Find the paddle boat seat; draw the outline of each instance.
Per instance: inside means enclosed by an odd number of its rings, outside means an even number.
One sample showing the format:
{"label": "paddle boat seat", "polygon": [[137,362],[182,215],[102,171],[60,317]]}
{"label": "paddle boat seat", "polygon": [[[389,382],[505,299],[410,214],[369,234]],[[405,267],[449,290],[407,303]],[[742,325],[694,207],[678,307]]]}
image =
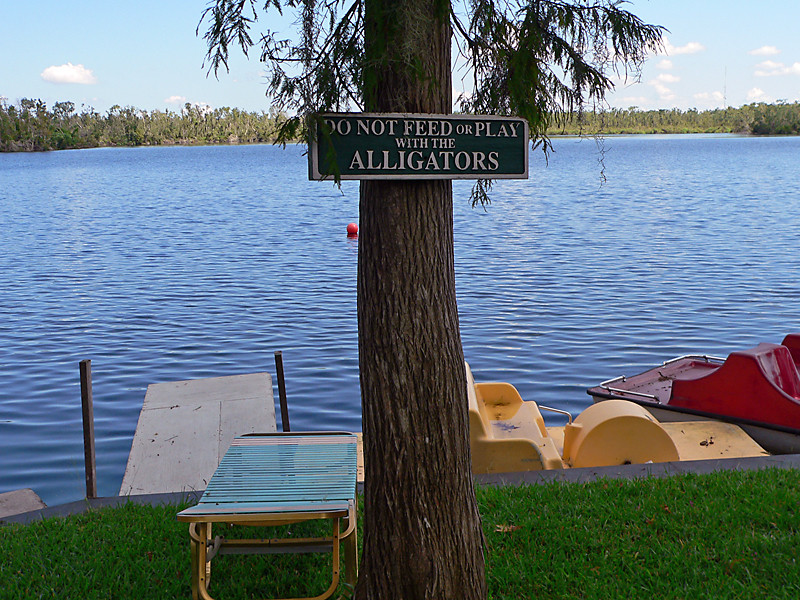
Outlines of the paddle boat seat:
{"label": "paddle boat seat", "polygon": [[[669,405],[685,408],[702,413],[719,414],[757,422],[776,424],[800,429],[800,379],[795,361],[792,354],[792,339],[789,346],[767,343],[762,343],[749,350],[732,352],[720,367],[710,372],[696,377],[680,376],[673,380]],[[800,344],[796,350],[800,354]],[[724,405],[724,411],[719,410]]]}
{"label": "paddle boat seat", "polygon": [[563,463],[553,439],[549,435],[538,407],[535,402],[523,400],[514,386],[507,383],[475,383],[468,363],[466,368],[469,412],[470,441],[473,473],[494,473],[563,468]]}
{"label": "paddle boat seat", "polygon": [[791,355],[797,369],[800,370],[800,334],[787,334],[784,339],[780,344],[787,347]]}
{"label": "paddle boat seat", "polygon": [[[344,544],[345,571],[347,583],[355,584],[357,575],[356,508],[357,436],[349,433],[274,433],[247,435],[235,438],[212,477],[199,503],[178,513],[177,520],[189,523],[193,600],[212,600],[208,590],[211,560],[218,554],[325,552],[332,553],[332,580],[327,590],[313,599],[318,600],[328,598],[335,593],[339,582],[340,544]],[[212,536],[212,523],[227,523],[233,525],[268,526],[286,525],[311,520],[331,520],[332,536],[317,538],[245,539],[227,539]]]}
{"label": "paddle boat seat", "polygon": [[661,424],[645,409],[633,403],[622,400],[605,402],[588,407],[573,421],[562,427],[547,428],[537,403],[523,400],[514,386],[507,383],[475,383],[468,364],[466,368],[468,393],[471,455],[473,472],[477,474],[558,469],[564,468],[609,466],[636,463],[677,461],[681,458],[677,445]]}

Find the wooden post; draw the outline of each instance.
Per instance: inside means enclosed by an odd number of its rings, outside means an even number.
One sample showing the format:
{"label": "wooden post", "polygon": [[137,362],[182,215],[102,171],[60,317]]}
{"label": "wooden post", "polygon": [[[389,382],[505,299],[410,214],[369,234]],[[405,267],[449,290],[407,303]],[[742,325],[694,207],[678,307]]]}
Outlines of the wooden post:
{"label": "wooden post", "polygon": [[290,431],[290,429],[285,385],[282,355],[282,351],[276,351],[275,354],[276,372],[278,385],[280,406],[281,415],[282,429],[285,433]]}
{"label": "wooden post", "polygon": [[80,362],[80,372],[83,430],[84,438],[85,471],[86,485],[86,495],[89,499],[97,497],[94,431],[91,368],[91,361],[87,359]]}

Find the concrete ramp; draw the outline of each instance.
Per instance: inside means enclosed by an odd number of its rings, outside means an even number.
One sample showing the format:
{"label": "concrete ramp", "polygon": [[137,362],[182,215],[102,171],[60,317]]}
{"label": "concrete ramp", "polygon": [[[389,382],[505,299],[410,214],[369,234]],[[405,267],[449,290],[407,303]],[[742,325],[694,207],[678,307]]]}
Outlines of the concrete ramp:
{"label": "concrete ramp", "polygon": [[27,488],[3,493],[0,493],[0,520],[4,519],[3,518],[46,508],[46,504],[41,499],[31,488]]}
{"label": "concrete ramp", "polygon": [[265,372],[252,374],[153,384],[148,386],[120,491],[121,496],[184,491],[204,490],[234,436],[257,432],[276,432],[276,422],[271,375]]}

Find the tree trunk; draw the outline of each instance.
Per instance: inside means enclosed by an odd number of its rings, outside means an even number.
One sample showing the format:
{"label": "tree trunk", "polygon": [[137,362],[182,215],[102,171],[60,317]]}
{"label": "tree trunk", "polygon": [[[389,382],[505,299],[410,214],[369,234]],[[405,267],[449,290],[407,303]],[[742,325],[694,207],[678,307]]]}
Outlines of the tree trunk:
{"label": "tree trunk", "polygon": [[[364,553],[356,595],[359,600],[476,599],[486,598],[482,536],[470,469],[466,384],[456,302],[453,247],[452,188],[450,181],[365,181],[361,183],[358,282],[359,349],[366,476]],[[366,36],[365,101],[368,112],[449,113],[451,108],[449,2],[430,0],[366,0]]]}

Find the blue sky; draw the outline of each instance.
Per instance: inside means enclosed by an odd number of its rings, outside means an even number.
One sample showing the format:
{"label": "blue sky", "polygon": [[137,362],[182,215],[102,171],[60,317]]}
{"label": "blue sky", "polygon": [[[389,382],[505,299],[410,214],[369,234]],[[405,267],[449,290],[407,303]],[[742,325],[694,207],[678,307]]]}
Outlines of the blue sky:
{"label": "blue sky", "polygon": [[[88,105],[103,113],[115,104],[146,109],[179,109],[186,101],[216,107],[227,106],[259,111],[268,109],[262,66],[252,54],[249,61],[237,54],[228,73],[207,77],[203,64],[206,43],[194,33],[206,0],[132,0],[70,2],[46,0],[30,3],[13,0],[0,0],[0,95],[13,104],[23,97],[44,99],[49,105],[61,99]],[[753,101],[800,100],[800,35],[796,34],[800,16],[800,3],[796,0],[633,0],[627,8],[648,22],[667,26],[668,53],[650,58],[638,83],[620,81],[608,101],[618,107],[702,109],[746,104]],[[278,22],[267,25],[278,29]]]}

